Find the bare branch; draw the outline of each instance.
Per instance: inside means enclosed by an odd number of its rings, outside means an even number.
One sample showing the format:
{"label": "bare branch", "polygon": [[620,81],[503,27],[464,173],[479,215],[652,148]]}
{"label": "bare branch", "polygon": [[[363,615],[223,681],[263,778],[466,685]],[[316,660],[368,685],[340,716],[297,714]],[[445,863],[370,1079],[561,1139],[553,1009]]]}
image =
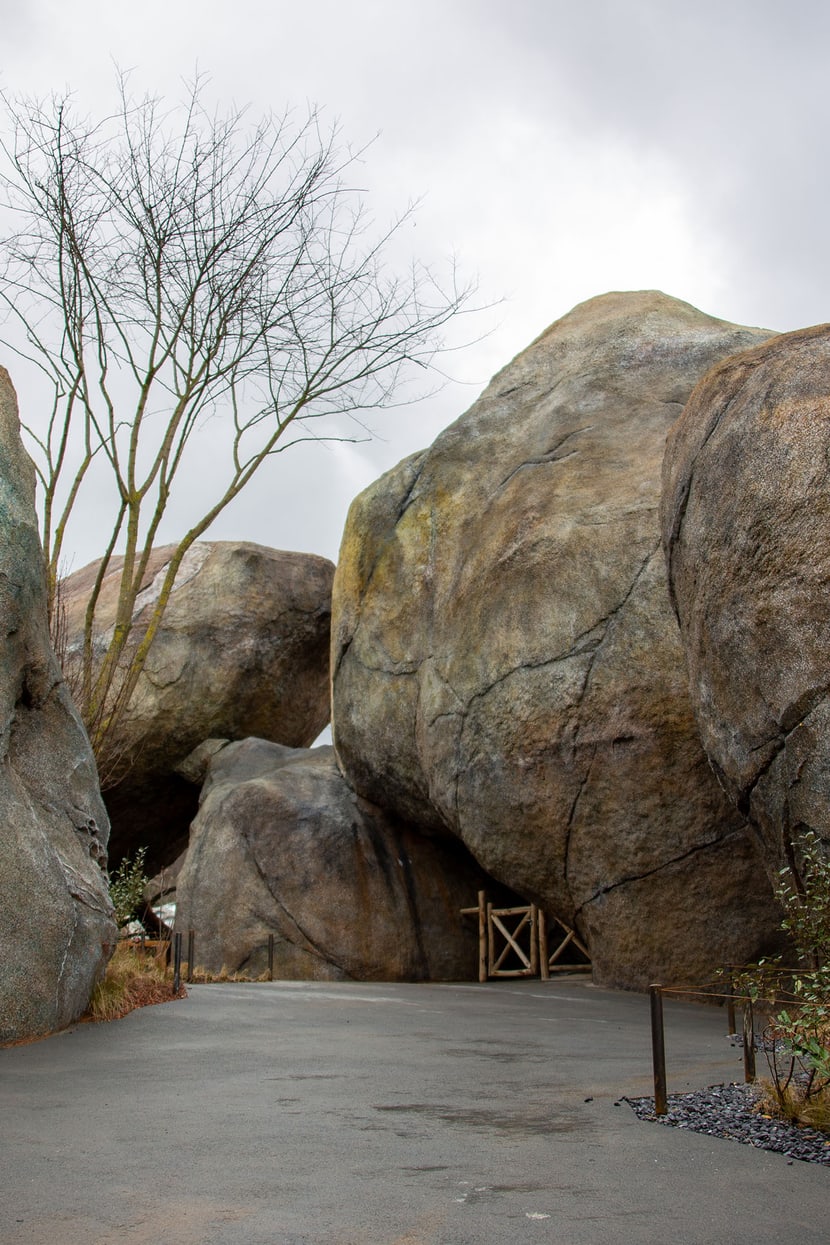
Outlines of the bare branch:
{"label": "bare branch", "polygon": [[[100,756],[140,676],[185,553],[268,459],[303,440],[355,440],[349,420],[392,402],[400,382],[431,367],[450,319],[470,306],[471,291],[451,275],[446,287],[417,263],[404,276],[389,272],[386,255],[413,211],[412,205],[385,230],[376,230],[352,182],[364,151],[352,152],[315,109],[251,121],[244,110],[208,112],[202,78],[193,79],[180,106],[132,94],[127,76],[119,75],[117,108],[98,122],[79,116],[71,95],[41,101],[0,97],[6,127],[0,131],[0,205],[15,225],[0,247],[0,309],[6,310],[3,342],[47,377],[54,394],[44,421],[27,428],[42,492],[43,536],[54,594],[67,532],[95,489],[104,463],[116,498],[110,538],[87,611],[77,695]],[[142,642],[130,644],[135,610],[154,541],[176,484],[208,419],[213,436],[225,435],[227,478],[176,548]],[[101,586],[117,550],[122,562],[115,624],[105,644],[95,621]]]}

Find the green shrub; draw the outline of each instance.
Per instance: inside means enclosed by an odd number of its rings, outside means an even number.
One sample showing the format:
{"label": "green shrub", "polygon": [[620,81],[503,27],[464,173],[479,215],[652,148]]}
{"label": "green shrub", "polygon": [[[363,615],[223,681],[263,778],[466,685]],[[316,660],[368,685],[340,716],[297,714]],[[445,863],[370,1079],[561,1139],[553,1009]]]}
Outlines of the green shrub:
{"label": "green shrub", "polygon": [[144,871],[144,861],[147,847],[140,847],[133,858],[125,857],[109,879],[109,891],[115,910],[117,924],[120,928],[139,916],[144,906],[144,891],[149,880]]}
{"label": "green shrub", "polygon": [[821,839],[813,832],[804,833],[799,842],[798,872],[790,867],[781,870],[775,893],[785,912],[782,927],[791,937],[799,966],[784,967],[780,959],[763,961],[747,970],[736,979],[736,987],[754,1001],[766,1001],[773,1013],[765,1031],[765,1048],[771,1076],[765,1105],[783,1115],[817,1127],[830,1127],[830,858]]}

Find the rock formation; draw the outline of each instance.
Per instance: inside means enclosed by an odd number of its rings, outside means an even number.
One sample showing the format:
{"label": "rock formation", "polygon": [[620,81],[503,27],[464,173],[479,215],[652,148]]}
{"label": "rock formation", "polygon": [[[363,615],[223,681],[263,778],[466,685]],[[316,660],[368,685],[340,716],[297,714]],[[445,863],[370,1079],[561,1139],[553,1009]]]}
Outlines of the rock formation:
{"label": "rock formation", "polygon": [[197,931],[196,963],[215,972],[221,969],[259,974],[266,970],[268,933],[275,934],[274,974],[281,979],[412,980],[474,978],[477,964],[477,924],[461,917],[460,908],[474,904],[477,889],[491,884],[460,843],[427,839],[353,793],[338,770],[332,748],[290,749],[255,738],[223,747],[210,758],[199,813],[192,826],[190,846],[178,879],[176,929]]}
{"label": "rock formation", "polygon": [[704,745],[734,801],[761,834],[770,873],[796,858],[799,836],[809,828],[830,843],[830,652],[827,641],[830,618],[830,501],[830,327],[826,325],[782,335],[717,367],[699,384],[669,438],[664,471],[663,528],[671,591],[688,659],[692,699]]}
{"label": "rock formation", "polygon": [[34,506],[35,472],[20,440],[16,398],[6,370],[0,368],[0,616],[3,640],[0,646],[0,934],[0,1043],[47,1033],[71,1023],[85,1010],[92,988],[114,948],[116,932],[104,871],[108,826],[89,743],[64,684],[50,643],[46,612],[46,586]]}
{"label": "rock formation", "polygon": [[[197,809],[198,791],[177,772],[177,764],[210,735],[239,740],[253,734],[294,747],[311,745],[329,720],[328,653],[333,566],[326,558],[279,551],[248,543],[204,542],[194,545],[184,559],[146,666],[123,719],[119,754],[130,761],[129,771],[104,792],[113,827],[110,851],[114,861],[145,843],[151,848],[148,863],[155,867],[170,863],[186,845],[188,826]],[[61,586],[68,633],[68,670],[81,645],[84,614],[97,571],[97,562],[68,577]],[[138,599],[130,648],[132,652],[143,637],[172,549],[168,546],[154,550],[147,569],[146,586]],[[100,648],[114,622],[121,559],[115,557],[105,578],[96,617]]]}
{"label": "rock formation", "polygon": [[693,718],[680,636],[668,601],[657,511],[665,436],[697,381],[718,360],[771,336],[768,332],[724,323],[659,293],[609,294],[581,305],[550,328],[496,377],[476,403],[427,450],[404,461],[355,500],[347,522],[333,596],[333,732],[343,771],[360,795],[416,825],[459,836],[489,874],[577,927],[589,941],[598,981],[641,988],[652,979],[702,978],[719,962],[755,955],[777,925],[768,886],[746,833],[707,765]]}

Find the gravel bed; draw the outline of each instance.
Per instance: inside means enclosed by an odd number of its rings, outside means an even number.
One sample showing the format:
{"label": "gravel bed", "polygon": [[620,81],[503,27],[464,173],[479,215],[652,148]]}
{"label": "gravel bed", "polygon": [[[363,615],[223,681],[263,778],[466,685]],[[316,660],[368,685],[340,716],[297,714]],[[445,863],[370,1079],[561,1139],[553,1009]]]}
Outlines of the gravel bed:
{"label": "gravel bed", "polygon": [[756,1110],[758,1091],[746,1084],[716,1085],[698,1092],[667,1095],[668,1115],[655,1116],[653,1098],[623,1098],[632,1108],[639,1119],[690,1130],[710,1136],[729,1139],[786,1155],[791,1163],[795,1159],[830,1166],[830,1134],[767,1117]]}

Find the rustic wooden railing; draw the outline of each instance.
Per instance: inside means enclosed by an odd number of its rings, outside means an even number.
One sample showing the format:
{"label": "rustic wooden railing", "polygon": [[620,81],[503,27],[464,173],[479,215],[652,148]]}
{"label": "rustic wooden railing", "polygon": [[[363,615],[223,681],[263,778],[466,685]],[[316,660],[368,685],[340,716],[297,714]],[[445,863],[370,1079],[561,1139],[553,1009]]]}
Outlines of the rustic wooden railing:
{"label": "rustic wooden railing", "polygon": [[[488,901],[486,891],[478,891],[478,906],[461,909],[463,915],[478,916],[479,948],[479,980],[483,982],[496,977],[540,977],[546,981],[552,972],[591,971],[589,952],[574,930],[558,918],[551,916],[533,904],[498,908]],[[569,946],[578,949],[586,959],[578,961],[566,961],[562,957]],[[555,947],[551,951],[549,934],[550,930],[557,930]]]}

